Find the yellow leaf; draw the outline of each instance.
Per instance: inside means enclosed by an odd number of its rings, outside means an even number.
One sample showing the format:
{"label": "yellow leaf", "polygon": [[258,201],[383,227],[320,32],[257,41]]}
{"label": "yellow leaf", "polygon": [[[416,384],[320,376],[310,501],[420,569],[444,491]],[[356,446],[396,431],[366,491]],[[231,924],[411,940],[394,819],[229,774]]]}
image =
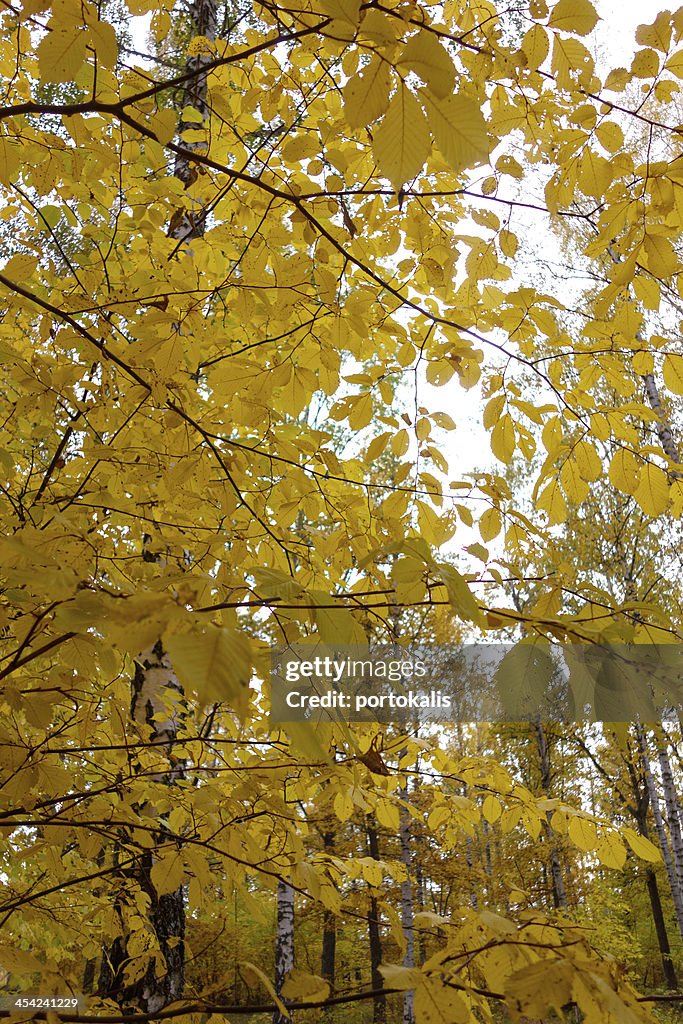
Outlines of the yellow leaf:
{"label": "yellow leaf", "polygon": [[635,77],[642,78],[650,78],[656,76],[659,70],[660,59],[659,55],[653,48],[639,49],[634,56],[631,67],[631,72]]}
{"label": "yellow leaf", "polygon": [[556,525],[565,521],[567,517],[567,508],[564,496],[561,489],[559,480],[553,479],[545,488],[536,500],[536,506],[547,513],[550,525]]}
{"label": "yellow leaf", "polygon": [[573,843],[580,849],[584,851],[590,851],[595,849],[598,839],[596,825],[581,817],[574,816],[569,819],[568,834]]}
{"label": "yellow leaf", "polygon": [[481,516],[479,523],[479,528],[482,540],[487,542],[495,538],[500,532],[502,524],[501,516],[497,509],[492,508],[486,510]]}
{"label": "yellow leaf", "polygon": [[647,267],[654,276],[660,278],[666,278],[680,271],[680,262],[669,239],[661,235],[646,234],[643,243],[646,256]]}
{"label": "yellow leaf", "polygon": [[283,146],[281,151],[283,159],[289,163],[296,163],[309,158],[317,154],[320,150],[320,143],[315,133],[300,133],[288,139]]}
{"label": "yellow leaf", "polygon": [[423,980],[425,976],[420,970],[396,964],[383,964],[378,968],[385,981],[384,987],[403,990],[411,990],[416,988]]}
{"label": "yellow leaf", "polygon": [[46,82],[60,83],[72,81],[85,61],[87,36],[83,30],[77,28],[63,29],[53,28],[41,41],[38,46],[39,67],[41,79]]}
{"label": "yellow leaf", "polygon": [[[561,1020],[564,1015],[563,1006],[572,1000],[575,977],[575,969],[569,959],[563,958],[554,962],[545,960],[523,966],[506,979],[505,989],[508,1005],[514,1005],[517,1011],[516,1016],[517,1021],[545,1018],[550,1010],[556,1010],[557,1018]],[[597,1014],[593,1019],[598,1020]]]}
{"label": "yellow leaf", "polygon": [[683,80],[683,50],[679,49],[671,55],[666,62],[665,68],[678,78]]}
{"label": "yellow leaf", "polygon": [[353,26],[358,26],[360,19],[360,0],[321,0],[320,5],[323,10],[334,19],[345,22]]}
{"label": "yellow leaf", "polygon": [[271,981],[258,966],[249,961],[243,960],[238,963],[248,975],[252,975],[255,979],[263,985],[268,994],[275,1004],[283,1017],[289,1018],[290,1014],[286,1007],[279,997]]}
{"label": "yellow leaf", "polygon": [[608,152],[613,153],[617,152],[624,146],[624,136],[622,128],[615,121],[603,121],[596,127],[596,134],[601,144]]}
{"label": "yellow leaf", "polygon": [[177,891],[183,883],[185,872],[182,858],[177,851],[163,854],[159,859],[155,860],[151,868],[150,875],[153,886],[159,896],[169,894]]}
{"label": "yellow leaf", "polygon": [[588,0],[560,0],[553,9],[548,23],[550,27],[579,35],[588,35],[595,27],[599,19],[596,10]]}
{"label": "yellow leaf", "polygon": [[546,30],[541,26],[537,24],[526,32],[522,40],[521,48],[527,58],[527,66],[532,70],[538,70],[546,59],[549,53],[549,42]]}
{"label": "yellow leaf", "polygon": [[166,642],[166,649],[177,677],[186,690],[195,691],[205,703],[217,701],[224,702],[242,707],[246,704],[251,676],[252,658],[251,644],[245,634],[240,631],[223,627],[208,626],[188,633],[171,635]]}
{"label": "yellow leaf", "polygon": [[580,85],[590,80],[594,69],[594,62],[589,51],[579,40],[571,37],[556,35],[553,44],[553,51],[551,68],[560,89],[570,90],[574,88],[577,81]]}
{"label": "yellow leaf", "polygon": [[482,813],[486,821],[490,823],[494,823],[501,817],[502,811],[499,800],[490,793],[485,799],[482,808]]}
{"label": "yellow leaf", "polygon": [[633,290],[638,300],[648,309],[655,311],[659,309],[661,298],[661,291],[659,283],[656,279],[649,276],[637,275],[633,281]]}
{"label": "yellow leaf", "polygon": [[446,563],[437,563],[433,568],[434,573],[440,577],[447,589],[450,601],[457,614],[462,618],[470,620],[481,625],[483,618],[479,606],[463,576],[452,566]]}
{"label": "yellow leaf", "polygon": [[398,457],[405,455],[408,450],[410,443],[408,432],[404,427],[393,436],[391,443],[391,448],[393,453]]}
{"label": "yellow leaf", "polygon": [[348,417],[349,426],[354,430],[359,430],[368,425],[372,421],[373,407],[373,402],[371,392],[367,392],[359,396],[354,396],[352,409]]}
{"label": "yellow leaf", "polygon": [[505,413],[498,421],[493,428],[490,441],[492,452],[501,461],[507,464],[511,463],[515,448],[515,434],[513,422],[509,413]]}
{"label": "yellow leaf", "polygon": [[616,488],[624,493],[633,495],[637,488],[640,475],[640,464],[634,454],[627,449],[619,449],[612,458],[608,473],[610,481]]}
{"label": "yellow leaf", "polygon": [[366,12],[361,23],[361,31],[362,35],[367,36],[381,43],[393,42],[396,38],[399,31],[400,22],[393,18],[388,14],[376,9],[369,9],[369,11],[366,6]]}
{"label": "yellow leaf", "polygon": [[664,360],[663,367],[663,377],[666,387],[672,392],[679,395],[683,395],[683,356],[676,354],[667,354]]}
{"label": "yellow leaf", "polygon": [[436,97],[442,99],[452,92],[455,81],[455,68],[449,54],[432,32],[421,30],[409,40],[397,62],[397,66],[405,65],[422,79]]}
{"label": "yellow leaf", "polygon": [[636,856],[644,860],[655,863],[661,861],[661,856],[660,852],[649,839],[638,834],[630,828],[623,828],[622,833]]}
{"label": "yellow leaf", "polygon": [[469,1008],[460,994],[447,985],[446,986],[438,975],[424,979],[415,991],[414,1006],[416,1024],[470,1024],[474,1019]]}
{"label": "yellow leaf", "polygon": [[328,607],[333,603],[330,594],[323,591],[312,590],[307,593],[311,601],[316,605],[315,612],[315,619],[322,642],[331,645],[364,643],[367,638],[362,626],[347,609],[340,607]]}
{"label": "yellow leaf", "polygon": [[394,832],[398,831],[400,823],[400,817],[398,807],[386,798],[379,798],[375,809],[375,813],[378,823],[383,826]]}
{"label": "yellow leaf", "polygon": [[390,432],[383,432],[373,439],[368,446],[366,450],[366,462],[372,462],[382,454],[386,448],[388,443],[392,436]]}
{"label": "yellow leaf", "polygon": [[291,1002],[318,1002],[328,998],[330,991],[330,984],[321,977],[303,971],[295,968],[289,972],[282,987],[281,994],[283,998]]}
{"label": "yellow leaf", "polygon": [[391,81],[387,62],[374,55],[371,62],[361,73],[350,78],[343,90],[345,115],[350,127],[356,128],[371,124],[388,109]]}
{"label": "yellow leaf", "polygon": [[97,21],[89,26],[89,32],[92,45],[96,53],[98,64],[114,69],[118,58],[118,43],[114,27],[106,21]]}
{"label": "yellow leaf", "polygon": [[601,863],[606,867],[617,869],[623,868],[626,858],[626,852],[622,842],[615,833],[610,832],[598,840],[595,851]]}
{"label": "yellow leaf", "polygon": [[602,463],[596,449],[592,443],[587,441],[580,441],[575,446],[572,453],[572,457],[576,462],[579,473],[583,480],[590,482],[596,482],[602,475]]}
{"label": "yellow leaf", "polygon": [[671,41],[672,30],[671,17],[668,11],[660,11],[654,21],[651,25],[639,25],[636,31],[636,40],[640,45],[654,47],[666,53],[669,49]]}
{"label": "yellow leaf", "polygon": [[669,497],[668,479],[666,473],[656,465],[648,462],[644,464],[641,470],[639,482],[634,494],[635,499],[642,510],[648,515],[654,517],[661,515],[667,508]]}
{"label": "yellow leaf", "polygon": [[0,140],[0,182],[8,186],[14,180],[19,166],[20,158],[20,153],[19,146],[16,141],[2,137]]}
{"label": "yellow leaf", "polygon": [[437,145],[452,168],[457,172],[472,168],[487,161],[489,156],[490,142],[485,121],[478,102],[463,91],[442,100],[432,95],[428,89],[422,89],[421,95],[428,117],[429,125]]}
{"label": "yellow leaf", "polygon": [[340,822],[344,822],[348,820],[353,813],[354,807],[353,801],[350,795],[347,791],[340,791],[335,795],[334,802],[334,812]]}
{"label": "yellow leaf", "polygon": [[612,165],[607,159],[599,155],[588,146],[579,161],[579,186],[586,195],[597,198],[602,196],[612,181]]}
{"label": "yellow leaf", "polygon": [[506,229],[502,229],[499,234],[499,244],[502,253],[509,258],[513,258],[517,252],[518,246],[518,238],[514,233]]}
{"label": "yellow leaf", "polygon": [[401,83],[391,102],[387,111],[374,134],[373,149],[380,171],[391,183],[396,190],[400,189],[406,182],[416,176],[422,168],[430,150],[429,130],[423,110],[411,92]]}

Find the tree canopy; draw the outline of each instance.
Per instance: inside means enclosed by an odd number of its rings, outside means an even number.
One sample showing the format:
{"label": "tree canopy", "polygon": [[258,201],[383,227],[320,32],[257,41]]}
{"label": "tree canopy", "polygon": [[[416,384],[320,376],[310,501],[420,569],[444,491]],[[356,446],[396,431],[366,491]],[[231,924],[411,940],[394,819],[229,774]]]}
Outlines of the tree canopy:
{"label": "tree canopy", "polygon": [[[414,991],[417,1024],[492,1019],[500,1002],[518,1021],[577,1004],[589,1022],[651,1020],[620,968],[567,912],[556,883],[554,908],[499,896],[471,901],[465,874],[448,882],[444,850],[493,849],[481,829],[501,831],[494,855],[509,862],[508,834],[540,842],[547,878],[590,851],[594,871],[660,862],[647,833],[647,802],[629,822],[579,792],[552,793],[547,741],[538,733],[539,776],[523,780],[488,742],[365,725],[272,728],[268,713],[269,647],[314,638],[333,644],[396,639],[676,644],[682,630],[678,543],[683,487],[678,441],[683,375],[679,329],[683,300],[681,117],[683,8],[638,28],[630,68],[607,68],[591,42],[599,16],[589,0],[531,0],[510,11],[488,0],[306,0],[257,3],[10,0],[0,14],[0,235],[3,239],[0,412],[0,637],[3,882],[1,966],[38,992],[90,990],[111,1019],[158,1011],[186,995],[187,945],[218,933],[223,900],[257,917],[260,894],[289,888],[310,912],[366,920],[365,890],[396,943],[381,976],[388,991]],[[462,889],[462,915],[422,917],[431,947],[405,963],[407,884],[417,884],[405,837],[420,826],[433,878]],[[268,1005],[332,1002],[316,967],[275,989],[256,945],[244,969]],[[667,753],[668,736],[619,731],[603,756],[646,794],[648,742]],[[477,473],[461,473],[457,451],[468,422],[462,391],[475,395],[479,435],[490,443]],[[188,1015],[217,1002],[196,983]],[[584,757],[597,757],[595,740],[583,737]]]}

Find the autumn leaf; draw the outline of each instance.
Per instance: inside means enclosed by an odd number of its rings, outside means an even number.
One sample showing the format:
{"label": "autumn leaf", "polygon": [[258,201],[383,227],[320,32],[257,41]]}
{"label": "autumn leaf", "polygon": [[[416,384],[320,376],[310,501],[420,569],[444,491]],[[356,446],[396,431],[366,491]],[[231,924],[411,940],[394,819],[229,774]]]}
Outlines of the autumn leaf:
{"label": "autumn leaf", "polygon": [[550,27],[582,35],[588,35],[595,27],[599,19],[594,6],[587,0],[559,0],[559,2],[554,6],[548,23]]}
{"label": "autumn leaf", "polygon": [[437,98],[444,99],[452,91],[456,78],[456,74],[452,59],[445,48],[431,32],[422,30],[410,38],[397,62],[397,66],[404,65],[412,71],[416,72]]}
{"label": "autumn leaf", "polygon": [[41,78],[46,82],[61,83],[72,81],[84,63],[86,56],[86,48],[87,38],[83,31],[71,29],[55,29],[43,37],[38,47],[38,54]]}
{"label": "autumn leaf", "polygon": [[462,91],[443,99],[432,94],[430,90],[422,89],[421,96],[427,115],[429,126],[437,145],[452,168],[456,173],[488,161],[490,142],[485,121],[478,101]]}
{"label": "autumn leaf", "polygon": [[371,124],[388,110],[391,82],[389,68],[386,62],[375,56],[367,67],[358,75],[350,78],[344,89],[344,111],[349,124],[355,128]]}
{"label": "autumn leaf", "polygon": [[390,180],[393,186],[397,190],[409,180],[417,175],[422,168],[429,153],[430,144],[427,120],[420,105],[410,90],[401,83],[396,91],[382,120],[374,133],[373,148],[381,173]]}

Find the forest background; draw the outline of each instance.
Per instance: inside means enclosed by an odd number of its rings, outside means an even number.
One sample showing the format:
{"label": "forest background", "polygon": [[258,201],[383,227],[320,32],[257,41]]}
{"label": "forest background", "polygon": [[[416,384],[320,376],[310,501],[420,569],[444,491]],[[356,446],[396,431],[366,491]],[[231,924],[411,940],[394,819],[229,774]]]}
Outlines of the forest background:
{"label": "forest background", "polygon": [[[681,457],[681,103],[683,12],[652,12],[623,68],[593,53],[598,14],[588,0],[494,4],[486,0],[304,0],[291,4],[2,1],[0,51],[0,230],[2,237],[0,540],[1,795],[0,1014],[116,1022],[168,1019],[458,1024],[477,1020],[635,1022],[677,1018],[683,965],[683,836],[679,702]],[[454,722],[453,726],[271,723],[267,682],[272,644],[464,644],[514,644],[507,666],[519,678],[552,677],[558,648],[667,651],[669,701],[641,722]],[[492,450],[470,473],[459,464],[473,415]],[[79,1008],[39,1001],[75,994],[88,998]],[[595,696],[602,679],[581,677],[582,696]],[[144,45],[130,19],[148,18]]]}

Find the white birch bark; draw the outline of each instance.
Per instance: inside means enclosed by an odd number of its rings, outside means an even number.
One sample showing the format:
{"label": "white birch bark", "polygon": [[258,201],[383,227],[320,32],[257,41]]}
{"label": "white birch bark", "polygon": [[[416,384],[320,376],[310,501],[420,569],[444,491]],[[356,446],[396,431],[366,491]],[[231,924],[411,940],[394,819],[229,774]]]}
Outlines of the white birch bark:
{"label": "white birch bark", "polygon": [[652,772],[647,745],[647,738],[642,726],[638,724],[636,730],[644,776],[649,795],[655,826],[671,892],[680,935],[683,939],[683,893],[677,876],[659,803],[659,796]]}
{"label": "white birch bark", "polygon": [[661,773],[662,785],[674,865],[680,890],[683,894],[683,836],[681,828],[677,793],[665,740],[661,737],[658,743],[658,759]]}
{"label": "white birch bark", "polygon": [[[546,811],[548,841],[550,850],[550,860],[553,896],[553,901],[556,908],[567,912],[568,908],[564,878],[559,852],[555,838],[555,833],[551,825],[552,814]],[[550,755],[544,728],[538,718],[535,723],[536,738],[540,764],[542,788],[544,793],[547,797],[551,797],[551,772]]]}
{"label": "white birch bark", "polygon": [[[405,967],[415,967],[415,956],[413,890],[411,872],[412,863],[411,840],[408,809],[402,804],[399,809],[400,822],[399,831],[401,860],[406,870],[406,877],[401,886],[401,923],[406,945],[403,963]],[[404,995],[402,1024],[415,1024],[414,1007],[414,992],[408,990]],[[406,799],[407,791],[403,790],[400,794],[402,800]]]}
{"label": "white birch bark", "polygon": [[[286,880],[279,879],[277,890],[277,915],[274,980],[276,992],[279,996],[287,976],[294,966],[294,890]],[[290,1024],[291,1018],[284,1017],[280,1011],[276,1010],[273,1015],[273,1024]]]}
{"label": "white birch bark", "polygon": [[[154,850],[146,851],[134,878],[149,898],[149,920],[164,962],[160,966],[153,958],[142,977],[132,982],[124,982],[128,954],[126,931],[104,954],[100,971],[99,994],[113,996],[123,1005],[133,1005],[148,1013],[154,1013],[182,995],[184,986],[185,946],[185,905],[182,885],[174,892],[158,895],[151,880],[151,870],[155,860]],[[150,782],[173,786],[184,771],[182,762],[174,757],[173,750],[181,720],[183,691],[160,640],[138,656],[132,685],[131,718],[140,727],[143,736],[156,744],[162,764],[159,772],[148,776]],[[182,110],[189,104],[201,113],[203,122],[208,128],[207,76],[202,70],[211,58],[209,45],[217,36],[217,0],[192,0],[189,11],[192,36],[207,39],[206,51],[187,58],[186,71],[191,73],[182,95]],[[169,236],[184,242],[203,235],[206,212],[193,201],[174,214],[169,225]],[[189,157],[178,155],[173,172],[188,187],[197,175]],[[150,549],[153,539],[145,535],[142,556],[145,561],[158,562],[162,559]],[[123,905],[117,903],[117,911],[122,922],[125,918]],[[184,149],[197,148],[197,143],[183,142]],[[179,127],[180,135],[188,126],[181,121]],[[160,821],[160,831],[163,836],[164,822]]]}

